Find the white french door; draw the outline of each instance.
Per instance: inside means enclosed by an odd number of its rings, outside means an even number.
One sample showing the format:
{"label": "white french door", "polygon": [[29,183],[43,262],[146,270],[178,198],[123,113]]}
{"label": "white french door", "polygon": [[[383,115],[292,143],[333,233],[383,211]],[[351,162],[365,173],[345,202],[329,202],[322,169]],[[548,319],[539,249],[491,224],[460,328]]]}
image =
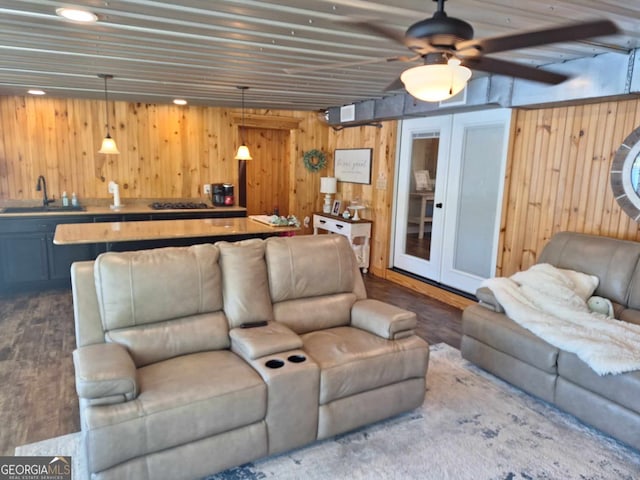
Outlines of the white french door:
{"label": "white french door", "polygon": [[[442,248],[444,221],[443,209],[435,207],[443,201],[446,182],[452,122],[444,120],[440,117],[428,117],[402,121],[400,137],[399,169],[397,179],[396,214],[393,263],[395,267],[429,278],[439,278],[441,266],[441,259],[438,253]],[[429,172],[427,188],[418,188],[416,180],[417,172]]]}
{"label": "white french door", "polygon": [[[511,111],[508,108],[402,121],[398,169],[393,266],[472,294],[484,279],[493,276],[495,272],[505,167],[508,150]],[[431,181],[424,187],[425,169]]]}

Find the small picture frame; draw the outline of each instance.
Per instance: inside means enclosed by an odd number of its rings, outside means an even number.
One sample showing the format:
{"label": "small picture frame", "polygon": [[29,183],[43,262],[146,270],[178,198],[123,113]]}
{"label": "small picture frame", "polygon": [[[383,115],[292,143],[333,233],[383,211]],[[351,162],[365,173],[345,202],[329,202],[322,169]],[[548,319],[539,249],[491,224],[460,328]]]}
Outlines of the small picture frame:
{"label": "small picture frame", "polygon": [[431,182],[430,175],[428,170],[419,170],[414,172],[416,186],[416,190],[420,192],[420,191],[424,191],[431,190]]}
{"label": "small picture frame", "polygon": [[342,204],[342,201],[340,200],[334,200],[333,203],[332,207],[331,212],[332,215],[339,216]]}

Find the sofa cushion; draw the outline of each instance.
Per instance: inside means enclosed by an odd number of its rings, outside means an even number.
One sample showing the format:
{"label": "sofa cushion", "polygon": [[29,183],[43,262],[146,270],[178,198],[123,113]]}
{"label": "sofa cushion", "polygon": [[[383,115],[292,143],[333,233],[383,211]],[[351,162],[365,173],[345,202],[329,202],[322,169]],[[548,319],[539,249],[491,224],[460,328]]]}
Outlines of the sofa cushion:
{"label": "sofa cushion", "polygon": [[310,331],[349,325],[351,317],[351,309],[356,300],[356,295],[352,293],[339,294],[290,300],[277,303],[273,305],[274,316],[277,322],[282,323],[298,334],[302,334]]}
{"label": "sofa cushion", "polygon": [[640,404],[637,399],[640,398],[640,371],[634,371],[621,374],[600,376],[593,371],[589,366],[578,358],[576,354],[560,351],[558,362],[558,371],[559,375],[569,381],[601,396],[617,403],[637,413],[640,413]]}
{"label": "sofa cushion", "polygon": [[347,238],[341,235],[309,235],[294,237],[272,237],[266,240],[266,261],[268,266],[269,284],[271,296],[273,303],[301,298],[321,296],[354,291],[355,283],[354,269],[355,257]]}
{"label": "sofa cushion", "polygon": [[229,348],[230,344],[227,321],[223,311],[196,315],[174,320],[142,325],[135,327],[111,330],[105,333],[105,337],[108,342],[117,343],[126,347],[137,367],[185,354],[194,353],[203,351]]}
{"label": "sofa cushion", "polygon": [[172,247],[148,250],[127,252],[110,252],[102,254],[95,261],[94,276],[102,323],[105,331],[151,323],[221,310],[222,306],[221,274],[218,265],[218,248],[210,243],[188,247]]}
{"label": "sofa cushion", "polygon": [[269,321],[273,319],[273,314],[269,291],[267,275],[267,268],[264,257],[265,241],[258,239],[252,239],[238,242],[218,242],[220,253],[220,262],[223,274],[222,282],[223,288],[224,310],[231,328],[239,327],[241,324],[264,320]]}
{"label": "sofa cushion", "polygon": [[557,267],[586,273],[599,277],[599,285],[594,294],[610,299],[614,302],[640,309],[640,271],[636,274],[638,281],[632,282],[638,285],[633,290],[629,299],[629,290],[636,266],[640,257],[640,243],[590,235],[568,232],[562,232],[553,236],[544,248],[538,259],[538,263],[549,263]]}
{"label": "sofa cushion", "polygon": [[413,378],[422,378],[426,372],[429,354],[428,344],[416,336],[398,340],[387,340],[359,329],[351,327],[338,327],[313,332],[302,335],[305,350],[320,367],[320,404],[323,405],[335,400]]}
{"label": "sofa cushion", "polygon": [[87,407],[83,416],[83,428],[88,442],[89,464],[91,471],[100,471],[129,459],[175,446],[264,420],[266,413],[266,386],[257,373],[246,363],[230,351],[212,351],[177,357],[138,369],[139,396],[134,400],[116,405]]}
{"label": "sofa cushion", "polygon": [[557,373],[557,358],[559,349],[547,343],[503,314],[495,312],[476,304],[468,307],[463,311],[463,334],[473,338],[499,351],[509,355],[549,373]]}

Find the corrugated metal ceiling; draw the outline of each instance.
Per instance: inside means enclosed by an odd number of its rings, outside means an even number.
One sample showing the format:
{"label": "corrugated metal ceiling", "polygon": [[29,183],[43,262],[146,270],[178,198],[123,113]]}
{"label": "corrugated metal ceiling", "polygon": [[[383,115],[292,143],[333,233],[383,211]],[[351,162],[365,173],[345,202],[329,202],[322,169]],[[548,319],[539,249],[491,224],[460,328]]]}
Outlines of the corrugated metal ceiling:
{"label": "corrugated metal ceiling", "polygon": [[[24,95],[28,88],[40,88],[57,97],[102,98],[104,85],[97,73],[113,74],[115,78],[109,81],[110,98],[135,102],[168,103],[178,96],[195,105],[238,106],[240,101],[239,85],[249,86],[246,96],[247,107],[283,109],[314,110],[385,96],[384,88],[411,64],[381,61],[385,58],[410,53],[404,47],[345,24],[344,19],[366,17],[402,33],[414,22],[432,16],[437,4],[429,0],[372,1],[350,0],[291,0],[265,1],[243,0],[184,0],[177,2],[142,0],[77,1],[71,4],[89,9],[99,16],[99,23],[82,25],[66,21],[55,14],[55,9],[70,3],[45,0],[0,0],[0,95]],[[546,27],[582,20],[606,17],[616,22],[622,30],[621,35],[495,54],[497,58],[535,65],[542,65],[619,50],[627,51],[640,46],[640,2],[636,0],[601,1],[589,0],[538,1],[502,0],[448,0],[444,7],[448,14],[471,23],[478,38]],[[377,62],[341,67],[314,68],[339,62]],[[286,72],[302,67],[313,67],[308,71]]]}

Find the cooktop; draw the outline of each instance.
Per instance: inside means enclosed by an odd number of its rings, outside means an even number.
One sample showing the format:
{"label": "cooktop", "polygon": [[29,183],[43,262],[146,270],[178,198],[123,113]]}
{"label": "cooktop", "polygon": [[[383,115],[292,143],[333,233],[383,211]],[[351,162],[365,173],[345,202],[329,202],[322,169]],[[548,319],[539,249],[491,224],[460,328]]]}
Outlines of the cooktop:
{"label": "cooktop", "polygon": [[214,207],[209,205],[205,203],[191,202],[155,202],[149,205],[151,209],[157,210],[180,209],[213,209]]}

